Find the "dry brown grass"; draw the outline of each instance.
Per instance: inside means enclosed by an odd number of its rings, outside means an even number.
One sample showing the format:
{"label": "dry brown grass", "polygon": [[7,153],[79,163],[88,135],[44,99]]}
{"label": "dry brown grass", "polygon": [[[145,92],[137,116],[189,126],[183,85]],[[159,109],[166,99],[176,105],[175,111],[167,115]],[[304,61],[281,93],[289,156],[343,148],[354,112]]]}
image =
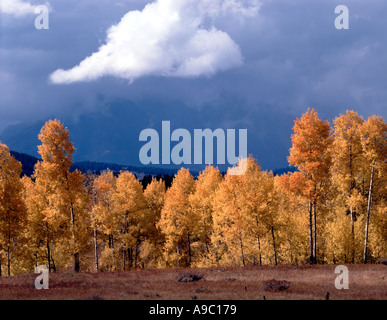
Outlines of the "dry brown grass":
{"label": "dry brown grass", "polygon": [[[288,300],[301,299],[305,300],[324,299],[329,291],[330,300],[366,300],[370,299],[387,300],[387,265],[349,265],[349,290],[337,290],[333,284],[337,275],[334,271],[336,267],[331,265],[318,266],[293,266],[234,268],[182,269],[150,270],[137,270],[125,272],[103,273],[96,274],[86,273],[50,273],[49,290],[37,290],[34,286],[35,274],[21,276],[0,278],[0,300],[15,299],[50,299],[61,300],[66,299],[145,300],[189,300],[193,299],[206,300],[261,300],[265,298],[269,300],[283,299]],[[285,280],[290,283],[290,288],[281,291],[265,290],[265,283],[271,279],[280,280]],[[192,282],[178,282],[176,278],[183,273],[196,273],[204,275],[201,280]]]}

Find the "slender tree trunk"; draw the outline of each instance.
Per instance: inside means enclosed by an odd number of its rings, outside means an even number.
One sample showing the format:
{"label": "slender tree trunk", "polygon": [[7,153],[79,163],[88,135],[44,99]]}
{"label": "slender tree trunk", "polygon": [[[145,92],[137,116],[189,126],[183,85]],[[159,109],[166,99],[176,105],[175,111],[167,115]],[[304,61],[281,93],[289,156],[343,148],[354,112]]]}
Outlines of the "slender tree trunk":
{"label": "slender tree trunk", "polygon": [[374,172],[375,160],[372,165],[370,183],[369,192],[368,196],[367,213],[365,231],[365,239],[364,246],[363,263],[365,264],[367,263],[368,245],[368,237],[369,227],[370,217],[370,213],[372,198],[372,192],[373,184]]}
{"label": "slender tree trunk", "polygon": [[190,266],[192,257],[191,256],[191,246],[190,235],[189,232],[187,237],[188,243],[188,253],[189,257],[188,266]]}
{"label": "slender tree trunk", "polygon": [[72,237],[74,249],[74,270],[75,272],[79,272],[80,268],[79,253],[77,249],[74,248],[76,248],[75,237],[75,217],[74,212],[73,205],[74,204],[70,203],[71,225],[72,233]]}
{"label": "slender tree trunk", "polygon": [[52,267],[53,271],[56,272],[56,268],[54,259],[53,259],[51,255]]}
{"label": "slender tree trunk", "polygon": [[351,224],[351,246],[352,254],[351,263],[354,263],[355,261],[355,230],[354,225],[355,219],[352,204],[350,208]]}
{"label": "slender tree trunk", "polygon": [[178,243],[176,247],[177,251],[177,268],[180,268],[180,255],[179,251],[179,247]]}
{"label": "slender tree trunk", "polygon": [[137,268],[137,264],[138,252],[138,248],[140,244],[140,230],[141,230],[139,227],[137,234],[136,242],[135,253],[135,269]]}
{"label": "slender tree trunk", "polygon": [[122,261],[122,266],[124,272],[125,270],[126,254],[126,252],[125,247],[122,247],[122,256],[123,260]]}
{"label": "slender tree trunk", "polygon": [[49,226],[47,220],[46,223],[46,231],[47,229],[46,236],[46,240],[47,256],[47,266],[50,273],[51,271],[51,255],[49,239]]}
{"label": "slender tree trunk", "polygon": [[74,270],[75,272],[79,272],[80,270],[80,265],[79,252],[75,252],[74,255]]}
{"label": "slender tree trunk", "polygon": [[317,211],[316,207],[317,205],[316,201],[314,201],[313,206],[313,210],[314,228],[314,246],[313,251],[314,249],[313,255],[314,259],[314,263],[317,264],[317,214],[316,210]]}
{"label": "slender tree trunk", "polygon": [[293,265],[293,259],[292,248],[292,244],[290,238],[289,240],[289,244],[290,258],[290,264]]}
{"label": "slender tree trunk", "polygon": [[[124,221],[122,227],[122,232],[124,239],[127,232],[127,227],[126,229],[127,223],[127,218],[128,212],[125,212],[124,217]],[[122,246],[122,268],[124,272],[125,270],[125,266],[126,254],[125,243],[123,243]]]}
{"label": "slender tree trunk", "polygon": [[207,253],[209,253],[209,248],[208,241],[205,242],[206,248]]}
{"label": "slender tree trunk", "polygon": [[10,255],[10,247],[8,244],[7,253],[7,269],[8,275],[9,277],[11,273],[10,270],[10,264],[11,266],[10,260],[11,262]]}
{"label": "slender tree trunk", "polygon": [[261,250],[260,241],[259,235],[257,235],[258,252],[259,254],[259,265],[262,266]]}
{"label": "slender tree trunk", "polygon": [[51,270],[51,255],[49,242],[48,239],[46,243],[47,251],[47,261],[49,273]]}
{"label": "slender tree trunk", "polygon": [[7,213],[8,217],[8,237],[7,254],[7,268],[8,276],[10,276],[11,255],[11,247],[10,249],[11,243],[11,217],[9,212]]}
{"label": "slender tree trunk", "polygon": [[314,250],[313,239],[313,229],[312,212],[312,202],[309,202],[309,233],[310,251],[310,263],[313,264],[314,262],[314,258],[313,254]]}
{"label": "slender tree trunk", "polygon": [[[257,241],[258,247],[259,261],[259,265],[262,266],[261,251],[260,240],[259,235],[257,230]],[[256,222],[257,228],[258,230],[258,225],[259,221],[257,216],[254,218],[256,218]]]}
{"label": "slender tree trunk", "polygon": [[95,269],[98,274],[99,270],[99,266],[98,251],[98,236],[97,232],[98,233],[97,229],[94,229],[94,245],[95,261]]}
{"label": "slender tree trunk", "polygon": [[[75,216],[72,199],[71,201],[70,199],[70,212],[71,226],[72,236],[74,255],[74,272],[79,272],[80,269],[79,252],[76,245],[75,232]],[[67,184],[67,192],[70,194],[71,189],[69,183],[69,178],[68,176],[69,172],[65,172],[65,177]]]}
{"label": "slender tree trunk", "polygon": [[243,249],[242,236],[240,232],[240,243],[241,255],[243,266],[245,266],[244,252]]}
{"label": "slender tree trunk", "polygon": [[134,268],[136,269],[137,268],[137,264],[138,252],[138,244],[136,244],[135,251],[135,257]]}
{"label": "slender tree trunk", "polygon": [[130,267],[133,268],[133,249],[131,246],[129,250],[128,248],[128,255],[130,263]]}
{"label": "slender tree trunk", "polygon": [[272,225],[271,230],[273,245],[273,250],[274,258],[275,266],[277,266],[277,257],[276,248],[275,241],[274,228]]}
{"label": "slender tree trunk", "polygon": [[110,249],[114,248],[113,235],[111,234],[109,234],[109,247]]}
{"label": "slender tree trunk", "polygon": [[[352,204],[350,208],[351,226],[351,233],[350,237],[351,241],[351,263],[355,263],[355,233],[354,228],[355,218]],[[351,145],[349,146],[350,152],[349,158],[350,178],[350,183],[349,194],[351,197],[352,193],[352,192],[355,187],[355,182],[353,178],[353,174],[352,157],[353,159],[352,151],[352,147]]]}

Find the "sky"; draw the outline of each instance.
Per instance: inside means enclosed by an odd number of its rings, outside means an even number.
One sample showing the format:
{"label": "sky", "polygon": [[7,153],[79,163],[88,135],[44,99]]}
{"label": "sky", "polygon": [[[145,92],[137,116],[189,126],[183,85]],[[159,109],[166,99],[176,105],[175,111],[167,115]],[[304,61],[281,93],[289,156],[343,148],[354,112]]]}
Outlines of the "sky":
{"label": "sky", "polygon": [[[32,153],[25,145],[29,135],[37,136],[38,127],[34,124],[53,118],[61,119],[69,128],[76,146],[85,146],[83,151],[79,147],[74,160],[107,161],[138,165],[139,131],[148,128],[160,129],[162,120],[170,121],[173,129],[248,129],[248,153],[253,155],[265,170],[286,167],[293,121],[310,107],[316,109],[322,119],[331,121],[348,109],[353,109],[365,118],[373,114],[387,116],[387,38],[385,34],[387,27],[387,2],[383,0],[327,0],[321,1],[297,0],[157,0],[153,1],[133,0],[108,1],[76,0],[0,0],[0,138],[16,151]],[[344,4],[349,8],[349,30],[335,29],[335,7]],[[35,29],[35,20],[40,13],[35,8],[45,4],[49,9],[49,29]],[[93,136],[101,140],[105,134],[106,144],[93,140]]]}

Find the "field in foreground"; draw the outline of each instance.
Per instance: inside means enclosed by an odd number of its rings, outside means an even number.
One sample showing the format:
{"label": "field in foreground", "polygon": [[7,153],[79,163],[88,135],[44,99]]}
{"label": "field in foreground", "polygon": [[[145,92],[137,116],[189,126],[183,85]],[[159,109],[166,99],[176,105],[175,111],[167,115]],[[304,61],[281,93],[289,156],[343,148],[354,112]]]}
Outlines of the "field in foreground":
{"label": "field in foreground", "polygon": [[[335,266],[330,265],[318,266],[289,266],[237,268],[179,269],[151,270],[137,270],[125,272],[101,273],[97,274],[87,273],[51,273],[49,277],[49,290],[38,290],[33,286],[37,274],[12,277],[0,277],[0,300],[11,299],[72,299],[141,300],[189,300],[194,299],[203,300],[207,299],[218,300],[262,300],[265,296],[266,300],[283,299],[289,300],[296,299],[325,299],[328,291],[330,300],[378,299],[387,300],[387,265],[348,265],[349,273],[349,290],[337,290],[334,283],[338,274],[335,274]],[[267,285],[272,279],[286,281],[290,288],[279,291],[267,290]],[[186,273],[192,273],[204,275],[202,279],[192,282],[177,282],[178,277]]]}

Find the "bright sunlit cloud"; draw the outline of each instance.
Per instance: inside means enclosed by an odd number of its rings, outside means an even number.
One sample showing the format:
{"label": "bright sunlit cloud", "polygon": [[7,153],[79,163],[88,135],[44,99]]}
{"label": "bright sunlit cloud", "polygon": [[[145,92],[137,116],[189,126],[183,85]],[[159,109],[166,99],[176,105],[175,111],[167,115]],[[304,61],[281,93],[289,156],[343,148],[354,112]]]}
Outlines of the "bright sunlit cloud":
{"label": "bright sunlit cloud", "polygon": [[3,13],[13,15],[17,17],[20,17],[25,16],[29,14],[34,14],[35,10],[38,6],[39,5],[34,5],[28,2],[20,0],[1,0],[0,3],[0,11]]}
{"label": "bright sunlit cloud", "polygon": [[242,65],[242,56],[240,48],[226,32],[217,29],[214,25],[214,19],[220,15],[229,14],[245,17],[254,16],[260,7],[257,1],[220,0],[182,0],[178,1],[168,0],[157,0],[147,5],[142,11],[131,11],[125,14],[119,23],[110,27],[107,31],[106,42],[98,50],[69,70],[58,69],[50,75],[51,82],[58,84],[95,80],[104,76],[111,76],[126,79],[132,81],[140,77],[150,75],[176,77],[187,77],[210,76],[218,72]]}

